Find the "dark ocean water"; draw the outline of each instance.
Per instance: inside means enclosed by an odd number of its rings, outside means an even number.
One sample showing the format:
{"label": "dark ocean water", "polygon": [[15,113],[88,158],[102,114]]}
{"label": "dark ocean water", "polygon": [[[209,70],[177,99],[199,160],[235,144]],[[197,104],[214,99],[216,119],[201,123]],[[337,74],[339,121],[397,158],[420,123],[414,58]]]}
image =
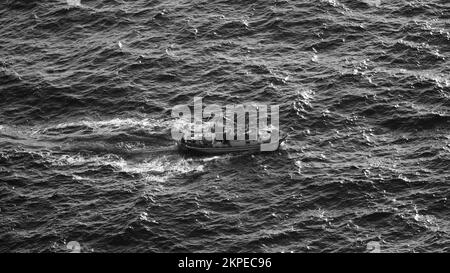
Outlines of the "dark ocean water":
{"label": "dark ocean water", "polygon": [[[0,6],[0,251],[31,252],[37,251],[66,252],[68,241],[79,241],[83,252],[170,252],[243,251],[264,252],[367,252],[367,244],[373,241],[380,243],[381,252],[450,252],[450,217],[448,204],[450,172],[450,2],[446,0],[327,0],[315,1],[289,0],[99,1],[81,1],[81,6],[70,6],[64,1],[3,0]],[[175,150],[170,134],[171,123],[170,112],[174,105],[192,103],[194,96],[204,96],[204,103],[230,103],[257,102],[280,105],[282,130],[290,135],[279,152],[264,154],[234,154],[212,157],[182,155]]]}

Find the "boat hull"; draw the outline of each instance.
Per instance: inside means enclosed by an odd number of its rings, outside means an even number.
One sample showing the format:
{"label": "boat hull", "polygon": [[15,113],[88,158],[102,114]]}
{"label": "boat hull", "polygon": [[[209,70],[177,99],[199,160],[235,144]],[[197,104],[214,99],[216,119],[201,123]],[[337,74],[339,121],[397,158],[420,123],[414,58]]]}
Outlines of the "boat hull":
{"label": "boat hull", "polygon": [[[254,153],[261,152],[261,144],[248,145],[242,146],[220,147],[201,147],[191,146],[185,143],[178,143],[178,146],[181,151],[186,152],[200,154],[222,154],[238,152],[250,152]],[[279,144],[277,148],[278,150],[279,146]]]}

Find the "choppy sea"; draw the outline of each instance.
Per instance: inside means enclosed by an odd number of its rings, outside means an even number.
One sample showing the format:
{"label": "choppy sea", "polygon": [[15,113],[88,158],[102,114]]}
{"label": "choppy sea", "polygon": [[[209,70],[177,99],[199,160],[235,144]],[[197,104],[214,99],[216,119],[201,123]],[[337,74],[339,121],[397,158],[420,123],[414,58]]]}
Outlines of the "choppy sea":
{"label": "choppy sea", "polygon": [[[4,0],[0,3],[0,252],[67,252],[67,242],[77,241],[83,252],[365,252],[375,241],[383,252],[450,252],[450,218],[448,202],[450,191],[450,2],[446,0],[248,0],[159,0],[155,1],[93,0],[72,1]],[[227,104],[255,102],[280,105],[280,125],[289,138],[278,152],[259,154],[230,154],[218,156],[191,156],[175,151],[170,133],[172,122],[171,109],[174,105],[192,103],[194,96],[202,96],[205,103]]]}

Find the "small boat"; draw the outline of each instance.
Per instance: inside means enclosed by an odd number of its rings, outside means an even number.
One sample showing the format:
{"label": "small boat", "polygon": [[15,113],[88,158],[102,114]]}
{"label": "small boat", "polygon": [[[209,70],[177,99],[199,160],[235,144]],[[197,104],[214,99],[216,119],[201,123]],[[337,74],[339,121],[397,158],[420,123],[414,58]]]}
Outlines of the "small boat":
{"label": "small boat", "polygon": [[[264,152],[261,148],[261,144],[268,144],[268,142],[264,142],[251,140],[237,140],[221,141],[191,140],[186,140],[183,138],[177,142],[179,150],[183,152],[187,152],[201,154],[220,154],[238,152]],[[285,136],[280,139],[276,145],[275,149],[271,149],[272,151],[278,149],[280,145],[286,138]]]}

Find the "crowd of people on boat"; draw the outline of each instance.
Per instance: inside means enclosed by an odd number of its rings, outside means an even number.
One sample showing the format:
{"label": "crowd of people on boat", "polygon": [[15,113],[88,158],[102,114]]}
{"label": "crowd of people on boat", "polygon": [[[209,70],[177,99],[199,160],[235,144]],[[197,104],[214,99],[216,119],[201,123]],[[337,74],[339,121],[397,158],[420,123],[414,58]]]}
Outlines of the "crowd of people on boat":
{"label": "crowd of people on boat", "polygon": [[204,137],[203,136],[201,140],[195,140],[193,139],[189,140],[185,140],[184,137],[181,141],[182,144],[189,143],[189,145],[201,147],[231,147],[231,144],[229,140],[218,140],[213,138],[212,140],[208,140]]}
{"label": "crowd of people on boat", "polygon": [[197,147],[201,147],[220,148],[237,146],[252,145],[259,144],[265,142],[270,139],[270,133],[273,128],[269,128],[265,130],[258,130],[257,136],[257,140],[250,140],[250,131],[247,124],[246,126],[245,135],[245,140],[227,139],[227,135],[226,132],[222,132],[222,138],[218,139],[214,130],[215,128],[209,125],[208,128],[211,128],[211,131],[205,134],[203,134],[201,139],[192,139],[194,138],[189,139],[181,138],[181,144],[187,144],[191,146]]}

